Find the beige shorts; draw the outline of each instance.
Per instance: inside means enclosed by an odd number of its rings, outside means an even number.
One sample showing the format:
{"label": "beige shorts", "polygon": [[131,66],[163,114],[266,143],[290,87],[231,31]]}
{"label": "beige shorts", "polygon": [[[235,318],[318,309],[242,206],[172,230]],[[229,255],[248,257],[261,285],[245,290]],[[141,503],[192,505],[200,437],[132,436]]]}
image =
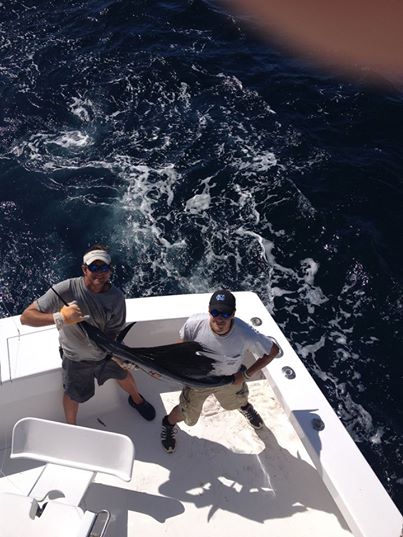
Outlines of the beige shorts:
{"label": "beige shorts", "polygon": [[186,424],[191,426],[196,424],[200,416],[204,402],[210,395],[214,395],[223,408],[227,410],[234,410],[246,405],[248,402],[248,388],[245,382],[241,384],[224,386],[216,388],[197,388],[185,387],[182,391],[180,397],[180,408]]}

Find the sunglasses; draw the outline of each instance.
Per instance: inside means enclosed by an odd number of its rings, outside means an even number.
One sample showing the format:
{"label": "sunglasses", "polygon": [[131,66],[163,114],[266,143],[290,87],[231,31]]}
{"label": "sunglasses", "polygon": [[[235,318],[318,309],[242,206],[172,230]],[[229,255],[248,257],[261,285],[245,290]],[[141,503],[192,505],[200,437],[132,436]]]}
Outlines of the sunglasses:
{"label": "sunglasses", "polygon": [[96,272],[105,273],[111,270],[111,266],[107,264],[102,264],[100,265],[93,263],[89,265],[87,265],[88,270],[93,273],[98,273]]}
{"label": "sunglasses", "polygon": [[219,316],[223,317],[224,319],[228,319],[232,317],[233,313],[234,312],[229,313],[225,312],[221,312],[217,310],[213,309],[214,310],[210,310],[210,314],[215,318]]}

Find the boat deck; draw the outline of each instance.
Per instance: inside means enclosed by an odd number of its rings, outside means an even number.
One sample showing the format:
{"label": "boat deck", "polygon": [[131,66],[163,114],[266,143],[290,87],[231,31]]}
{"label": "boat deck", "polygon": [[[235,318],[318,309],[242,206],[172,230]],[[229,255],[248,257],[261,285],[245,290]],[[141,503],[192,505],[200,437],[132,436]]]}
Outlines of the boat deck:
{"label": "boat deck", "polygon": [[[346,537],[351,535],[346,523],[266,380],[249,381],[250,399],[263,417],[266,426],[260,431],[255,431],[238,411],[224,411],[212,396],[207,400],[199,423],[191,428],[181,423],[177,438],[177,448],[174,454],[167,454],[163,450],[159,440],[161,417],[177,403],[179,395],[177,387],[166,382],[153,380],[142,373],[137,373],[143,394],[156,406],[157,418],[152,422],[146,422],[131,409],[121,394],[121,406],[80,421],[81,425],[123,433],[131,437],[135,444],[136,457],[132,482],[124,483],[116,478],[99,474],[86,495],[84,507],[92,511],[108,509],[112,516],[106,535],[110,537],[131,537],[135,535],[164,535],[173,537],[191,532],[194,537],[217,536],[229,531],[233,537],[244,535],[279,537]],[[0,455],[3,476],[0,480],[0,490],[28,493],[41,467],[32,462],[8,459],[8,450],[3,450]]]}
{"label": "boat deck", "polygon": [[[133,537],[140,534],[176,536],[190,531],[193,536],[214,537],[230,531],[232,537],[249,533],[255,537],[330,537],[353,535],[357,537],[400,537],[402,524],[401,515],[326,399],[256,294],[241,291],[237,295],[237,315],[263,333],[277,340],[284,354],[262,370],[262,376],[249,381],[251,400],[264,419],[266,427],[257,433],[237,411],[225,412],[212,398],[206,402],[203,417],[195,427],[180,426],[175,454],[165,454],[160,443],[161,418],[177,403],[180,386],[166,381],[158,381],[141,372],[135,372],[141,392],[157,409],[157,420],[147,423],[128,405],[126,396],[113,381],[107,382],[90,401],[80,406],[79,425],[123,433],[131,437],[136,447],[133,480],[128,484],[99,473],[86,495],[84,508],[93,511],[107,509],[113,514],[106,537]],[[28,416],[63,422],[61,375],[56,330],[54,326],[37,329],[20,325],[18,317],[0,319],[0,471],[0,490],[28,494],[42,468],[31,461],[9,460],[6,446],[10,443],[12,427],[20,419]],[[138,298],[127,300],[127,321],[135,324],[125,339],[127,345],[136,347],[161,345],[177,341],[179,328],[190,314],[206,310],[209,294]]]}

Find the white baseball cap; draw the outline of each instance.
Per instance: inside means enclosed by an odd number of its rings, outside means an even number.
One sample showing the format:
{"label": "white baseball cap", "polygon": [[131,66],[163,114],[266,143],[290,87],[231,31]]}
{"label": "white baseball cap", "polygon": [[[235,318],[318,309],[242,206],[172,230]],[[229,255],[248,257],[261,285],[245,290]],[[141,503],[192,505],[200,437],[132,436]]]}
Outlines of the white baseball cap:
{"label": "white baseball cap", "polygon": [[87,265],[87,266],[94,262],[98,260],[103,262],[109,265],[111,264],[111,258],[109,254],[104,250],[91,250],[91,251],[85,254],[83,258],[83,263]]}

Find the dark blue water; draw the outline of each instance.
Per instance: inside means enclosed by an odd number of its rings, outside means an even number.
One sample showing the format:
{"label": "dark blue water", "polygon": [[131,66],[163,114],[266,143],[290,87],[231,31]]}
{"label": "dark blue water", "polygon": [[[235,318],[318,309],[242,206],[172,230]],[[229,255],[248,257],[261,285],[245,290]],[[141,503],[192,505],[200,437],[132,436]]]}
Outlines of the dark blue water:
{"label": "dark blue water", "polygon": [[98,240],[110,244],[116,263],[115,281],[130,296],[212,291],[218,286],[257,291],[300,355],[395,502],[402,508],[402,436],[401,373],[403,301],[402,285],[403,95],[389,85],[375,91],[365,84],[365,71],[355,84],[318,71],[260,41],[221,8],[203,1],[16,1],[0,2],[0,299],[0,315],[17,314],[51,283],[79,273],[82,250]]}

